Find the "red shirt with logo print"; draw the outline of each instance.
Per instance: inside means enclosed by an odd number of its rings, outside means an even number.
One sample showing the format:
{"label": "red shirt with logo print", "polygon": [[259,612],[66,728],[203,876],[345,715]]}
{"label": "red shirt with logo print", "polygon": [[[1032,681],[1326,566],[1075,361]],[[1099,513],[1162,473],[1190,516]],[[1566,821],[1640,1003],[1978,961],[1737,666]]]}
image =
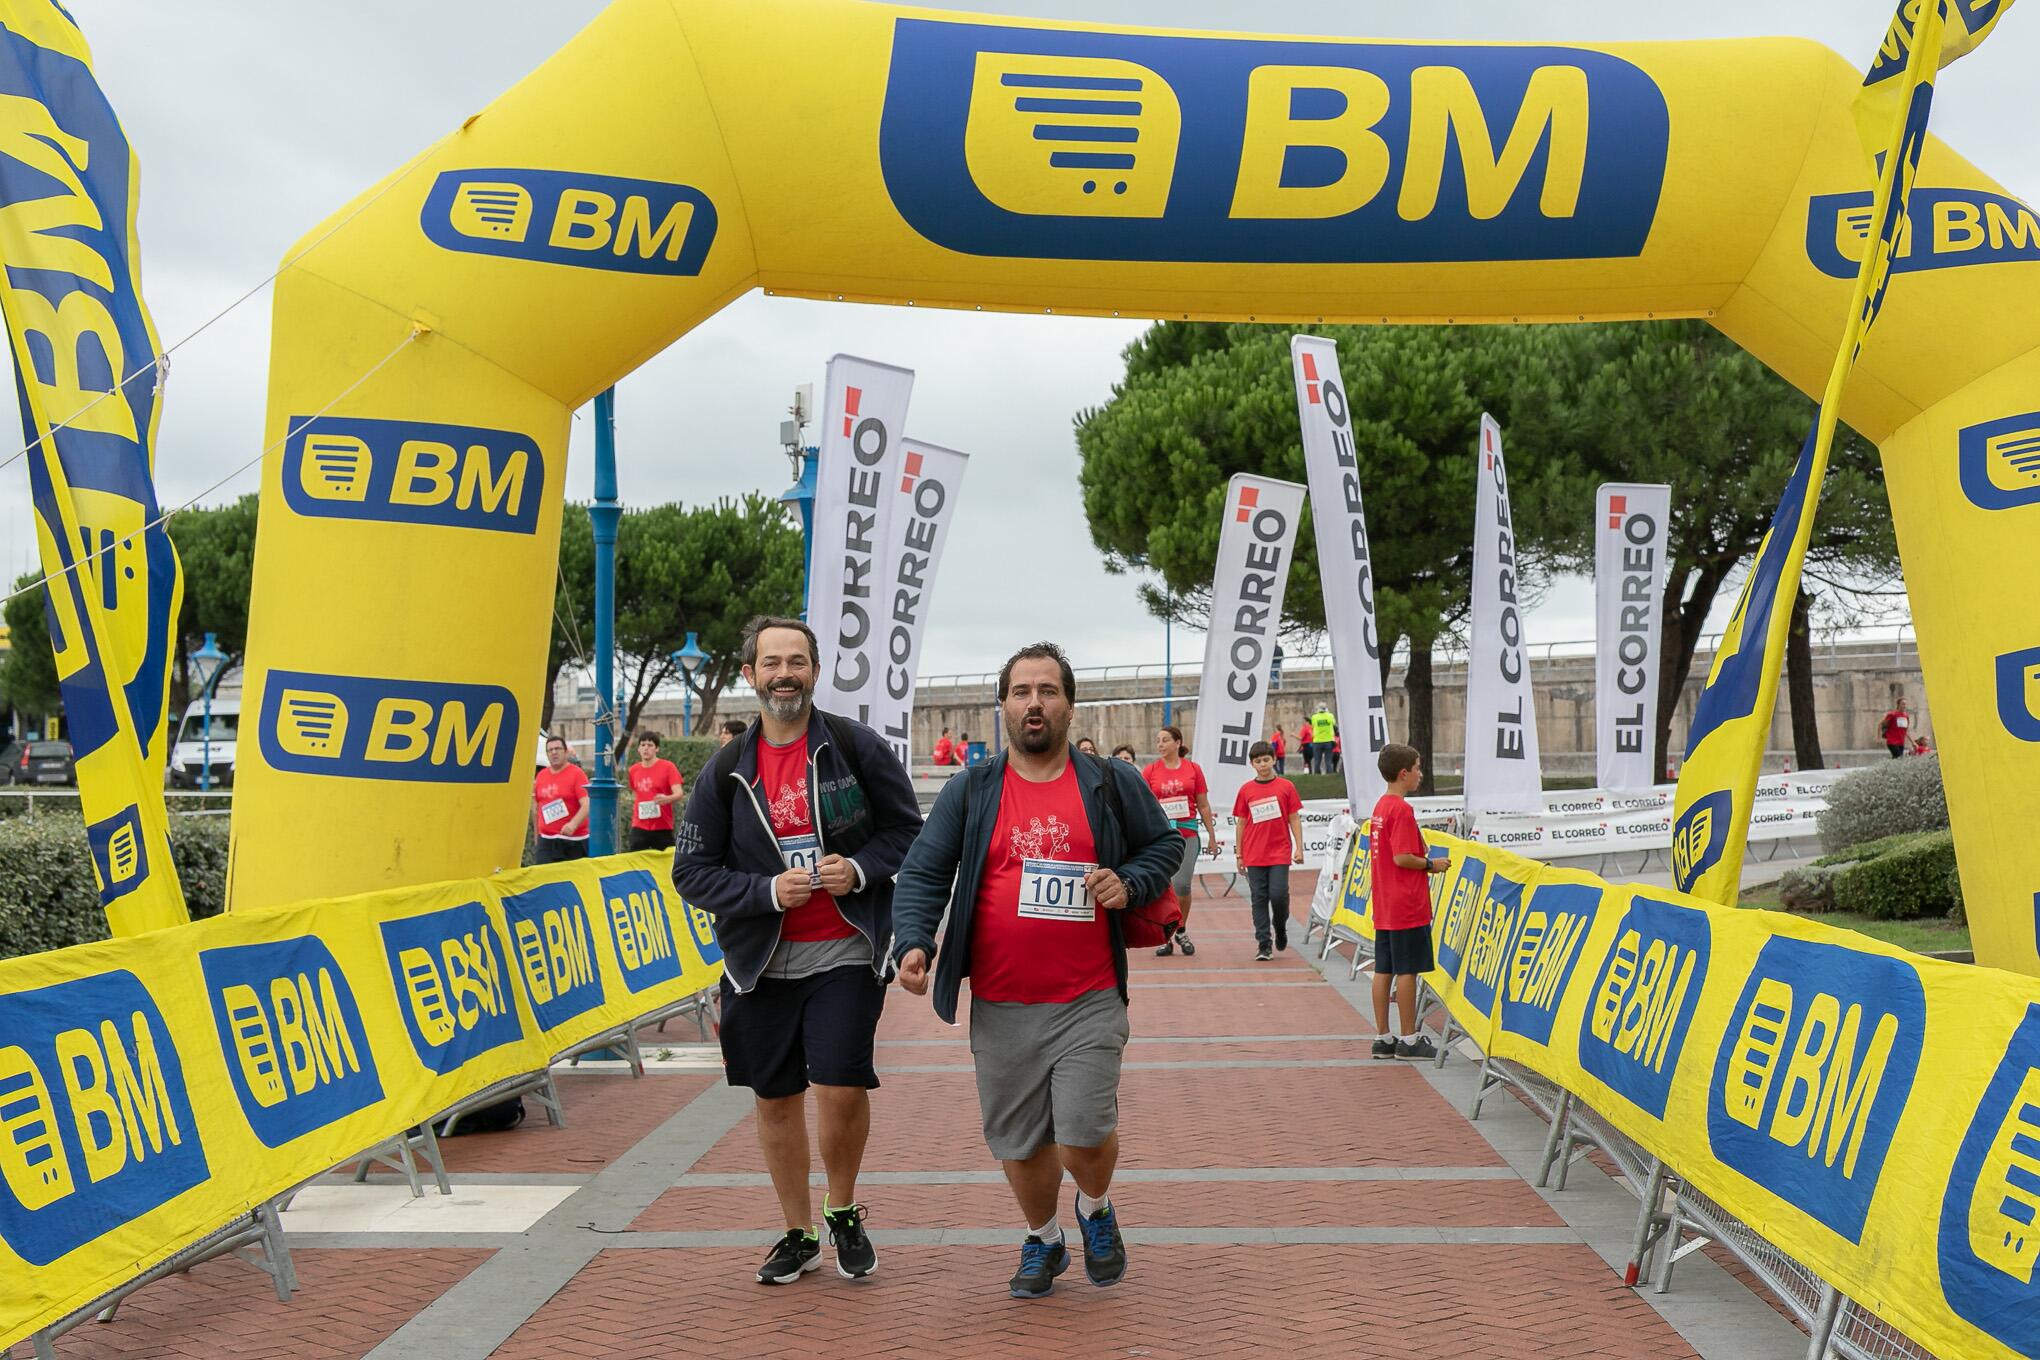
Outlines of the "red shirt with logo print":
{"label": "red shirt with logo print", "polygon": [[1059,778],[1041,784],[1025,779],[1009,765],[1003,775],[999,807],[975,903],[970,942],[969,973],[973,997],[994,1002],[1066,1003],[1094,990],[1118,987],[1107,914],[1078,889],[1083,873],[1096,867],[1096,851],[1072,763]]}
{"label": "red shirt with logo print", "polygon": [[[788,867],[813,867],[824,852],[815,834],[810,801],[807,735],[803,734],[791,744],[777,747],[761,739],[758,744],[759,795],[766,805],[772,828]],[[842,915],[830,893],[816,887],[804,904],[784,913],[781,934],[782,941],[815,941],[847,938],[858,932]]]}

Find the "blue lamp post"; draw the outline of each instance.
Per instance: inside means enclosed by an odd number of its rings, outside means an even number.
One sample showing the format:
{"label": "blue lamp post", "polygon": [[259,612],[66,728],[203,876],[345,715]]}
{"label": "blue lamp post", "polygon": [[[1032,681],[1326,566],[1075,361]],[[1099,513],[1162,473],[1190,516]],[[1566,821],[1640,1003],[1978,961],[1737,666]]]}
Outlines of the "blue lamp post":
{"label": "blue lamp post", "polygon": [[594,499],[589,508],[594,543],[595,627],[594,649],[596,702],[594,772],[588,786],[590,855],[603,856],[615,853],[616,813],[619,786],[613,772],[611,753],[616,741],[617,713],[610,698],[615,688],[613,670],[615,547],[621,510],[618,500],[614,438],[614,390],[612,386],[595,397],[595,442]]}
{"label": "blue lamp post", "polygon": [[709,654],[699,646],[697,632],[690,630],[682,647],[670,653],[669,658],[681,674],[683,686],[683,735],[692,735],[692,709],[696,675],[709,658]]}
{"label": "blue lamp post", "polygon": [[214,632],[206,632],[201,646],[190,657],[201,685],[203,705],[203,738],[200,786],[202,791],[210,792],[212,780],[210,756],[211,710],[214,688],[223,670],[226,654],[219,648]]}

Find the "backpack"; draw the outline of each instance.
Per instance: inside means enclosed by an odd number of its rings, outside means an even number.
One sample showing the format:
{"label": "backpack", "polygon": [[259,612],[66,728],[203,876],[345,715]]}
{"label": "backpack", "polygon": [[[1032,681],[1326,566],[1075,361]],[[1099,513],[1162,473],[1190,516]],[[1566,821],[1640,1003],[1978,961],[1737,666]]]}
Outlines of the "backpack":
{"label": "backpack", "polygon": [[527,1115],[521,1096],[511,1098],[475,1109],[460,1116],[449,1136],[445,1120],[435,1124],[434,1131],[440,1137],[508,1131],[521,1125]]}
{"label": "backpack", "polygon": [[[1181,928],[1182,916],[1181,905],[1171,884],[1166,884],[1162,895],[1145,904],[1130,904],[1118,913],[1123,946],[1129,949],[1158,946],[1168,941]],[[1124,808],[1114,778],[1108,767],[1100,792],[1101,805],[1119,827],[1122,843],[1126,840]],[[976,782],[966,774],[964,816],[968,817],[971,793]],[[1072,759],[1080,758],[1084,753],[1072,752]]]}

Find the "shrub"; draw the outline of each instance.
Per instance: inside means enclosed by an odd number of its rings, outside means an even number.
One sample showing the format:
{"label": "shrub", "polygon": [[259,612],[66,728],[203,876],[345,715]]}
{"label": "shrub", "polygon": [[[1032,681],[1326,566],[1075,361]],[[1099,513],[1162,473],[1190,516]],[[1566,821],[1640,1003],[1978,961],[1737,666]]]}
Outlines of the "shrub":
{"label": "shrub", "polygon": [[1878,919],[1911,919],[1949,915],[1958,900],[1951,895],[1950,880],[1956,868],[1952,833],[1943,832],[1919,837],[1873,858],[1838,870],[1833,881],[1834,908]]}
{"label": "shrub", "polygon": [[1802,912],[1827,912],[1835,910],[1833,880],[1839,870],[1817,863],[1811,866],[1787,870],[1778,882],[1781,904],[1788,910]]}
{"label": "shrub", "polygon": [[1831,785],[1827,807],[1819,816],[1819,830],[1823,848],[1833,851],[1903,833],[1940,830],[1951,825],[1937,755],[1889,760],[1851,772]]}
{"label": "shrub", "polygon": [[1875,858],[1891,850],[1915,843],[1923,837],[1934,835],[1932,831],[1919,832],[1906,832],[1848,846],[1838,851],[1825,854],[1813,861],[1814,867],[1837,868]]}
{"label": "shrub", "polygon": [[[93,867],[82,818],[77,814],[38,812],[35,816],[0,819],[0,958],[39,952],[107,938],[105,913],[99,904]],[[228,822],[224,817],[172,816],[170,823],[172,852],[193,919],[217,915],[223,908]]]}

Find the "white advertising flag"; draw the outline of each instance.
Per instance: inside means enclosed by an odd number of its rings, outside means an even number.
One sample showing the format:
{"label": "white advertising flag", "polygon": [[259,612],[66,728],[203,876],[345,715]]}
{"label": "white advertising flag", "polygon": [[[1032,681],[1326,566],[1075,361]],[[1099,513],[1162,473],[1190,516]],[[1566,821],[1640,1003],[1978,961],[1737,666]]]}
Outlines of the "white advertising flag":
{"label": "white advertising flag", "polygon": [[1332,649],[1336,715],[1358,740],[1342,762],[1350,804],[1361,817],[1379,791],[1375,757],[1388,740],[1381,672],[1380,640],[1376,620],[1374,582],[1349,412],[1333,340],[1296,334],[1291,345],[1299,411],[1327,625]]}
{"label": "white advertising flag", "polygon": [[891,511],[890,543],[876,615],[884,634],[869,720],[905,766],[911,766],[911,716],[923,635],[932,600],[932,591],[968,461],[963,453],[907,439],[901,442],[900,478],[890,491],[896,502]]}
{"label": "white advertising flag", "polygon": [[1220,821],[1229,816],[1238,787],[1253,775],[1247,751],[1265,735],[1263,724],[1272,655],[1281,626],[1283,599],[1306,487],[1293,483],[1239,473],[1229,480],[1211,599],[1210,621],[1196,714],[1192,754],[1206,776],[1213,815]]}
{"label": "white advertising flag", "polygon": [[1467,692],[1466,743],[1464,772],[1465,808],[1473,812],[1542,812],[1541,768],[1533,695],[1518,592],[1518,566],[1499,426],[1483,413],[1477,450],[1477,495]]}
{"label": "white advertising flag", "polygon": [[1667,485],[1601,484],[1596,493],[1596,699],[1597,785],[1604,790],[1623,792],[1651,789],[1663,772],[1654,769],[1654,737],[1657,717],[1665,584],[1667,575],[1666,541],[1671,491]]}
{"label": "white advertising flag", "polygon": [[821,666],[815,693],[817,706],[867,723],[881,686],[885,641],[885,573],[892,540],[891,526],[902,462],[899,449],[914,376],[911,371],[842,354],[829,360],[819,448],[807,619],[818,638]]}

